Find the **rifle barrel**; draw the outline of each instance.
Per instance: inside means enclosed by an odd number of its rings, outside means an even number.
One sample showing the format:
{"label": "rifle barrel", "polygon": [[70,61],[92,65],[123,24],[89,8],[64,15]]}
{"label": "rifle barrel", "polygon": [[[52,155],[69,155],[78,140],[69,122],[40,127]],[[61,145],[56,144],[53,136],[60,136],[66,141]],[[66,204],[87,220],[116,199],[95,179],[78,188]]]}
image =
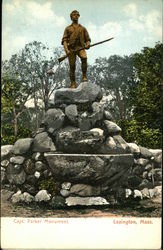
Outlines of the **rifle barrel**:
{"label": "rifle barrel", "polygon": [[[92,47],[98,45],[111,40],[115,38],[113,37],[108,39],[92,44],[92,45],[89,46]],[[66,54],[65,56],[58,58],[59,64],[61,62],[66,58],[67,58]],[[81,48],[73,52],[77,52],[86,48],[84,47],[82,48]]]}
{"label": "rifle barrel", "polygon": [[95,43],[89,46],[91,47],[101,44],[110,40],[115,39],[113,37],[109,39],[108,39]]}

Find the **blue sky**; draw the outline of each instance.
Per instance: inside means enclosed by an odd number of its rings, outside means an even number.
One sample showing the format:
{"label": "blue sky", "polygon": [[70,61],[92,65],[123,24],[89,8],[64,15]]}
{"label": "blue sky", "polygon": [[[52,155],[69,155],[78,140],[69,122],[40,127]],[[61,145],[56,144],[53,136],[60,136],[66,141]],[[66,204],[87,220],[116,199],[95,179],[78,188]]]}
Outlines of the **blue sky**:
{"label": "blue sky", "polygon": [[16,53],[23,48],[25,44],[36,40],[41,42],[47,45],[51,48],[61,46],[61,40],[65,27],[71,23],[69,13],[76,8],[80,13],[79,23],[86,27],[93,43],[112,37],[115,38],[109,42],[93,48],[87,51],[88,55],[88,62],[92,64],[97,57],[108,57],[115,54],[122,56],[141,51],[145,46],[154,47],[156,42],[161,41],[162,43],[162,0],[3,0],[2,9],[2,59],[9,59],[12,54]]}

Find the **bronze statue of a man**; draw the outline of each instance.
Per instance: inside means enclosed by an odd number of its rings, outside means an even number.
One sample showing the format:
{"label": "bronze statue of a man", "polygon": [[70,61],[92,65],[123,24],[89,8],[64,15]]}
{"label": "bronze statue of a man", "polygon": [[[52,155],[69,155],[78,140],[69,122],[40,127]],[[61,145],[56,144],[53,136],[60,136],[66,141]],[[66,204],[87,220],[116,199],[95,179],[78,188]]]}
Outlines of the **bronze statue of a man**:
{"label": "bronze statue of a man", "polygon": [[72,24],[67,27],[66,28],[64,32],[62,40],[62,44],[64,47],[66,54],[68,57],[70,69],[70,74],[71,88],[76,88],[75,77],[76,56],[79,56],[81,59],[81,64],[82,72],[83,76],[82,81],[87,81],[87,74],[86,76],[87,68],[87,58],[86,51],[83,49],[79,51],[76,51],[82,48],[89,49],[91,40],[87,31],[86,28],[79,24],[78,25],[78,20],[80,16],[79,11],[75,10],[71,12],[70,17],[72,21]]}

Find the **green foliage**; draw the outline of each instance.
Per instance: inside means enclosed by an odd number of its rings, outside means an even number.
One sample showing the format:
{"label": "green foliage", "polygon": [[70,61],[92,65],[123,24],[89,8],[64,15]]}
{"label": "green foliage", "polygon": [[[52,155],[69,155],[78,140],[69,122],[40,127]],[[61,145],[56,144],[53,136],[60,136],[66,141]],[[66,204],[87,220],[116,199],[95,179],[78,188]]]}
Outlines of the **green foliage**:
{"label": "green foliage", "polygon": [[3,145],[14,144],[18,139],[23,138],[31,137],[31,130],[29,128],[25,128],[21,126],[18,127],[18,130],[19,132],[17,136],[14,136],[14,126],[9,124],[2,124],[1,129],[1,144]]}
{"label": "green foliage", "polygon": [[137,82],[136,87],[132,89],[131,93],[131,104],[133,107],[133,113],[134,119],[143,124],[147,122],[147,127],[155,129],[159,128],[161,131],[162,101],[162,80],[163,82],[162,75],[162,66],[163,44],[157,43],[155,47],[151,48],[145,47],[142,51],[142,53],[136,53],[134,56],[135,75],[137,78]]}
{"label": "green foliage", "polygon": [[130,89],[135,85],[134,74],[133,58],[131,54],[131,56],[123,56],[123,57],[116,55],[114,55],[108,58],[100,58],[96,59],[95,63],[93,66],[89,67],[88,71],[89,79],[104,88],[110,98],[109,104],[109,108],[113,110],[114,110],[114,115],[115,119],[127,119],[129,118],[131,114],[131,110],[132,106],[130,104],[129,97]]}
{"label": "green foliage", "polygon": [[48,191],[50,194],[55,195],[56,195],[57,187],[56,183],[55,182],[53,177],[48,177],[50,178],[41,180],[38,182],[39,190],[44,190],[44,189]]}
{"label": "green foliage", "polygon": [[141,123],[135,120],[120,120],[119,119],[118,124],[122,129],[122,135],[124,139],[128,142],[132,142],[136,141],[139,145],[149,148],[161,148],[161,142],[162,137],[161,133],[159,129],[149,128],[147,125],[147,123]]}

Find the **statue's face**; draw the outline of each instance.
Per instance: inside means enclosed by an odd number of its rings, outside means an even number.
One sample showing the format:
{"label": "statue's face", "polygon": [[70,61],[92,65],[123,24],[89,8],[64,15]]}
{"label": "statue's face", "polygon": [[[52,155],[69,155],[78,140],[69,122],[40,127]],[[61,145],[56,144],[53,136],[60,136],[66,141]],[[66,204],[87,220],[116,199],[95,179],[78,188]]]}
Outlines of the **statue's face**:
{"label": "statue's face", "polygon": [[79,13],[77,12],[75,12],[71,14],[71,17],[72,21],[78,21],[79,17]]}

